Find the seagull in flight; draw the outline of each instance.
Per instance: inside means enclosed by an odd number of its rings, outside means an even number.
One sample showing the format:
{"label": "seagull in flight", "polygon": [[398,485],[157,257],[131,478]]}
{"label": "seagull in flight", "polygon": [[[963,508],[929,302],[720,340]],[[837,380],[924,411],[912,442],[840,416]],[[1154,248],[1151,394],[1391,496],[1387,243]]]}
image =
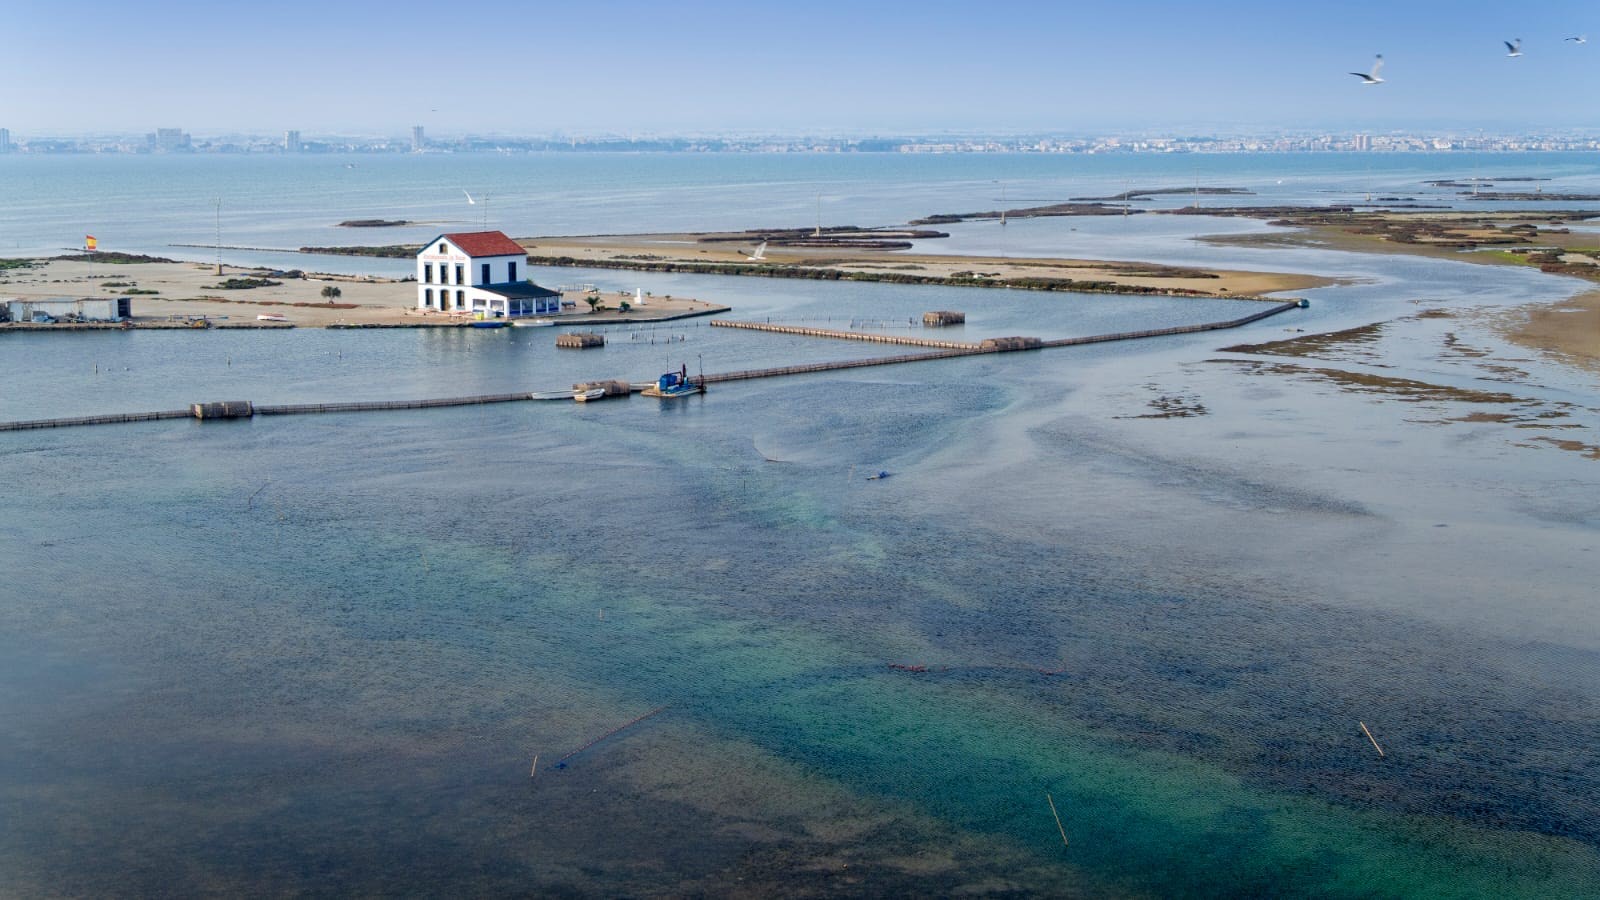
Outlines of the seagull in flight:
{"label": "seagull in flight", "polygon": [[1508,49],[1507,57],[1519,57],[1523,55],[1521,48],[1522,39],[1518,38],[1513,42],[1509,41],[1503,42]]}
{"label": "seagull in flight", "polygon": [[747,254],[746,259],[753,261],[765,261],[765,253],[768,243],[767,241],[763,241],[753,254]]}
{"label": "seagull in flight", "polygon": [[470,193],[463,189],[463,192],[466,196],[469,205],[475,205],[476,202]]}
{"label": "seagull in flight", "polygon": [[1379,73],[1384,63],[1383,57],[1380,53],[1376,58],[1370,72],[1366,73],[1352,72],[1351,74],[1362,79],[1362,83],[1368,85],[1383,83],[1384,79],[1380,77]]}
{"label": "seagull in flight", "polygon": [[1586,35],[1579,35],[1579,36],[1566,37],[1565,41],[1574,42],[1578,44],[1587,44],[1587,39]]}

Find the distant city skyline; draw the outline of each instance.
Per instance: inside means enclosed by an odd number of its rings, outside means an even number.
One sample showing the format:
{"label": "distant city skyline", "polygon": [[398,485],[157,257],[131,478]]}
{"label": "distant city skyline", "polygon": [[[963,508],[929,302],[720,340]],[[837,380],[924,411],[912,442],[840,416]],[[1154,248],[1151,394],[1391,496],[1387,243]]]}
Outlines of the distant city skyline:
{"label": "distant city skyline", "polygon": [[[1600,86],[1600,45],[1564,41],[1565,37],[1600,30],[1600,7],[1571,0],[1528,6],[1483,2],[1293,4],[1260,2],[1047,4],[1006,0],[984,4],[809,2],[801,5],[711,4],[668,6],[615,2],[529,7],[500,0],[470,0],[447,7],[410,1],[318,4],[287,0],[270,8],[177,2],[136,4],[89,1],[67,7],[31,4],[12,11],[8,23],[29,39],[8,50],[0,103],[14,142],[24,135],[141,132],[172,122],[197,135],[244,131],[405,135],[416,125],[429,134],[923,133],[945,131],[1012,133],[1136,130],[1264,131],[1271,128],[1543,130],[1592,124],[1592,97]],[[1381,52],[1385,83],[1365,86],[1349,73],[1366,71]],[[1509,59],[1503,42],[1519,38],[1525,55]]]}
{"label": "distant city skyline", "polygon": [[7,130],[0,127],[0,152],[31,154],[341,154],[485,153],[652,151],[751,153],[1090,153],[1441,152],[1600,151],[1600,128],[1547,130],[1541,133],[1501,134],[1481,130],[1430,133],[1416,132],[1309,131],[1251,135],[1224,134],[1114,133],[1095,135],[997,135],[936,133],[919,135],[837,136],[587,136],[427,135],[421,127],[413,127],[409,136],[312,135],[308,140],[295,128],[279,134],[239,133],[195,138],[182,128],[164,127],[143,135],[33,136],[9,144]]}

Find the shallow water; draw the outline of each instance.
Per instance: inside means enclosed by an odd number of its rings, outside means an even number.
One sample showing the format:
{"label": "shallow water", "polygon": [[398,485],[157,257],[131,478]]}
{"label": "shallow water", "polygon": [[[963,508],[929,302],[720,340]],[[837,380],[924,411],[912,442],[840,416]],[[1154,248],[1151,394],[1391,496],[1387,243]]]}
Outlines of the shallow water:
{"label": "shallow water", "polygon": [[[1600,882],[1597,622],[1591,598],[1600,523],[1591,458],[1538,438],[1600,443],[1593,377],[1509,347],[1489,327],[1507,308],[1571,291],[1573,283],[1519,270],[1351,256],[1370,282],[1309,292],[1313,307],[1231,332],[722,385],[688,402],[523,403],[424,411],[135,425],[0,435],[0,894],[461,893],[935,896],[964,892],[1089,895],[1582,896]],[[882,348],[682,326],[682,342],[616,333],[603,351],[558,354],[548,338],[507,332],[209,332],[6,336],[0,419],[176,407],[198,400],[325,401],[546,389],[590,377],[645,377],[681,362],[711,370],[878,354]],[[1050,337],[1232,317],[1244,303],[664,277],[652,290],[728,298],[745,317],[900,320],[937,307],[967,309],[966,337],[1027,333]],[[1381,327],[1307,348],[1221,351],[1377,321]]]}

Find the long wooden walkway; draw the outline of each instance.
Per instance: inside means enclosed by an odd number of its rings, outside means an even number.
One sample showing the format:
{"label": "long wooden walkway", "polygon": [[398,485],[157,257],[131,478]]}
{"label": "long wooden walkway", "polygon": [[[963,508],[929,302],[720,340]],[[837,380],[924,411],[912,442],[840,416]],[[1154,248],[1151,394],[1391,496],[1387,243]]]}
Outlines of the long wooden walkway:
{"label": "long wooden walkway", "polygon": [[722,319],[711,320],[710,325],[717,327],[745,329],[794,335],[925,347],[929,348],[963,350],[977,350],[979,345],[952,341],[942,341],[904,336],[868,333]]}
{"label": "long wooden walkway", "polygon": [[[993,353],[1014,352],[1168,336],[1240,327],[1301,306],[1300,300],[1281,304],[1243,317],[1226,321],[1044,341],[1037,338],[989,338],[978,344],[936,341],[777,325],[713,320],[712,325],[782,333],[928,347],[929,352],[735,371],[702,376],[706,384],[926,361]],[[560,390],[444,398],[311,404],[257,405],[247,401],[193,404],[190,409],[140,413],[127,413],[7,422],[0,422],[0,431],[10,431],[186,418],[206,420],[250,418],[257,416],[419,409],[572,398],[572,390]],[[633,384],[635,392],[650,383]]]}

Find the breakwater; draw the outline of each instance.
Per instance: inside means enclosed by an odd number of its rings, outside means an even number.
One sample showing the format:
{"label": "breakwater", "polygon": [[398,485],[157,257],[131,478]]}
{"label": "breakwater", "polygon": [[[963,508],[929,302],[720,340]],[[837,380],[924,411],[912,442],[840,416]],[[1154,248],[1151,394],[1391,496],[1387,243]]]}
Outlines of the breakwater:
{"label": "breakwater", "polygon": [[[1309,304],[1297,299],[1236,319],[1157,329],[1050,340],[1028,337],[988,338],[976,344],[759,323],[713,320],[711,325],[750,330],[925,347],[927,352],[726,372],[695,377],[704,384],[927,361],[991,353],[1016,352],[1178,335],[1236,328]],[[189,409],[141,413],[127,413],[7,422],[0,422],[0,431],[11,431],[187,418],[206,420],[251,418],[261,416],[419,409],[540,400],[571,399],[573,390],[552,390],[449,398],[280,405],[255,404],[249,401],[193,404]],[[635,392],[649,386],[649,382],[631,384]]]}

